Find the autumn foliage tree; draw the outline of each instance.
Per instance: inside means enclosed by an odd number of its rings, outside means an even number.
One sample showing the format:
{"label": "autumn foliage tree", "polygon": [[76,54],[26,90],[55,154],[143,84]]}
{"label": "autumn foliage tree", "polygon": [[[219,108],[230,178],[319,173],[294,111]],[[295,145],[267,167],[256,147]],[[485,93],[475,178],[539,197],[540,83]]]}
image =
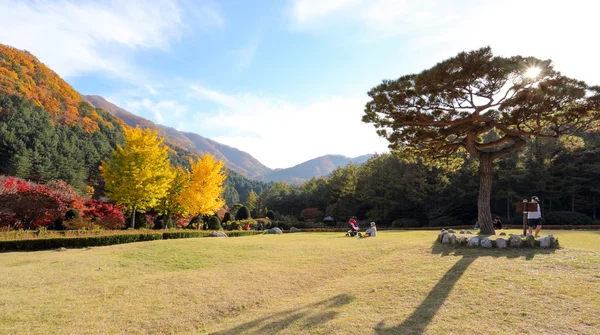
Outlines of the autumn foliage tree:
{"label": "autumn foliage tree", "polygon": [[108,162],[103,161],[100,167],[101,173],[105,181],[107,193],[111,199],[132,210],[132,228],[135,228],[135,213],[139,210],[144,210],[158,204],[158,200],[167,196],[174,174],[171,169],[167,151],[167,147],[161,145],[163,139],[157,138],[156,132],[149,129],[143,130],[137,127],[133,129],[124,129],[125,139],[125,147],[120,146],[112,153],[111,158]]}
{"label": "autumn foliage tree", "polygon": [[387,80],[367,93],[372,98],[366,105],[363,121],[374,124],[379,135],[388,140],[390,149],[405,158],[414,161],[418,159],[429,165],[457,167],[466,154],[478,159],[480,184],[478,200],[478,217],[482,234],[494,234],[491,218],[490,204],[493,170],[493,162],[524,147],[527,139],[534,137],[555,137],[587,131],[596,127],[600,116],[600,87],[591,87],[580,81],[566,77],[554,70],[550,60],[542,60],[532,57],[494,57],[490,48],[486,47],[475,51],[463,52],[418,74],[405,75],[396,80]]}
{"label": "autumn foliage tree", "polygon": [[69,209],[74,209],[78,210],[83,208],[83,200],[81,196],[75,192],[71,186],[62,181],[58,181],[52,182],[47,185],[42,185],[28,182],[19,178],[11,177],[0,177],[0,223],[15,228],[29,229],[44,226],[48,226],[65,213]]}
{"label": "autumn foliage tree", "polygon": [[191,162],[192,168],[190,173],[188,174],[187,181],[183,189],[176,198],[176,202],[182,205],[187,214],[200,215],[211,215],[220,209],[226,203],[222,197],[223,191],[223,185],[226,175],[223,169],[223,161],[218,161],[210,154],[206,154],[195,162]]}

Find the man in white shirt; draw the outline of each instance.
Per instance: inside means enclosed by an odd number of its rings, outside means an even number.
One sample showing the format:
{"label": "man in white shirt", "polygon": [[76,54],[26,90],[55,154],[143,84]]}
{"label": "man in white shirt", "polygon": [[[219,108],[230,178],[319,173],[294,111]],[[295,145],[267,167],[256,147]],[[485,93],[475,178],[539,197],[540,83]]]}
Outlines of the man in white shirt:
{"label": "man in white shirt", "polygon": [[535,237],[538,237],[542,224],[542,219],[541,208],[539,203],[539,199],[537,196],[533,196],[531,199],[532,202],[536,202],[537,204],[537,211],[535,212],[528,212],[527,215],[528,234],[532,234],[534,226],[535,228]]}

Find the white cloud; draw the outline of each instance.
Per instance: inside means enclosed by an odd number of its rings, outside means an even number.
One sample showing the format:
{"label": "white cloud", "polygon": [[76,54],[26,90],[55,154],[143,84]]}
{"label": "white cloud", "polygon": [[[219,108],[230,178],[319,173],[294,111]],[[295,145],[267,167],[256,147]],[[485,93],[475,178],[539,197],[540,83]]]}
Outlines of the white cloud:
{"label": "white cloud", "polygon": [[452,1],[365,0],[345,1],[340,6],[324,7],[318,1],[294,0],[292,8],[304,8],[290,11],[294,27],[320,34],[328,35],[332,29],[341,27],[347,30],[353,41],[372,42],[388,39],[393,43],[398,43],[398,52],[419,71],[463,50],[470,50],[490,45],[495,53],[504,56],[522,55],[553,59],[556,69],[568,75],[596,84],[600,83],[600,67],[595,66],[600,46],[591,40],[592,32],[600,30],[600,23],[595,16],[600,10],[600,3],[596,1],[580,0],[527,0],[481,1],[472,0]]}
{"label": "white cloud", "polygon": [[254,58],[259,44],[257,39],[253,40],[246,46],[232,51],[228,54],[232,59],[235,65],[238,70],[244,70],[248,68],[252,62]]}
{"label": "white cloud", "polygon": [[144,116],[149,110],[152,115],[147,117],[160,124],[164,124],[167,119],[180,118],[189,110],[189,106],[180,103],[174,100],[165,100],[153,101],[147,98],[140,100],[132,100],[124,102],[121,107],[137,115]]}
{"label": "white cloud", "polygon": [[193,122],[186,123],[183,129],[201,134],[214,133],[222,134],[211,138],[217,141],[247,152],[269,167],[289,167],[325,154],[340,154],[352,157],[368,153],[387,151],[387,142],[377,136],[372,126],[361,122],[364,106],[368,97],[334,97],[301,105],[292,104],[284,100],[246,93],[230,95],[193,84],[190,88],[199,100],[210,101],[218,106],[208,114],[196,114]]}
{"label": "white cloud", "polygon": [[313,23],[318,20],[340,11],[346,8],[354,6],[362,0],[330,0],[326,1],[320,0],[298,0],[293,4],[291,12],[294,19],[301,25],[307,25]]}
{"label": "white cloud", "polygon": [[[140,1],[125,1],[115,0],[103,2],[60,0],[56,1],[34,1],[0,0],[0,42],[31,52],[61,76],[74,76],[87,72],[103,72],[118,77],[131,79],[138,75],[134,65],[130,60],[131,53],[141,48],[167,50],[173,40],[180,39],[182,30],[185,26],[183,20],[184,10],[176,0]],[[204,13],[207,22],[212,22],[215,26],[223,23],[217,12],[206,9]]]}
{"label": "white cloud", "polygon": [[331,1],[309,0],[295,0],[290,11],[294,27],[303,30],[309,30],[328,31],[331,26],[339,26],[344,24],[361,27],[371,34],[370,38],[383,38],[411,31],[415,29],[439,25],[448,21],[448,10],[451,5],[443,1],[430,1],[426,2],[420,1],[396,0],[341,0]]}

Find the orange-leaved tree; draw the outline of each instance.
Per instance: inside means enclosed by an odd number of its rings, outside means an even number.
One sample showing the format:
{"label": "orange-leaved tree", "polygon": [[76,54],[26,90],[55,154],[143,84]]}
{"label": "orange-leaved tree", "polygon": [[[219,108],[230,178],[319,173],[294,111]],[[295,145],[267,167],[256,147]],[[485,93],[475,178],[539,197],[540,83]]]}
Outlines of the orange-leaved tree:
{"label": "orange-leaved tree", "polygon": [[107,193],[111,199],[132,210],[132,228],[135,228],[135,214],[137,210],[144,210],[155,206],[160,198],[165,198],[175,174],[171,169],[166,146],[161,145],[164,139],[158,138],[155,130],[135,128],[135,129],[124,128],[125,142],[125,147],[117,146],[108,162],[102,161],[100,168],[103,177],[105,181]]}

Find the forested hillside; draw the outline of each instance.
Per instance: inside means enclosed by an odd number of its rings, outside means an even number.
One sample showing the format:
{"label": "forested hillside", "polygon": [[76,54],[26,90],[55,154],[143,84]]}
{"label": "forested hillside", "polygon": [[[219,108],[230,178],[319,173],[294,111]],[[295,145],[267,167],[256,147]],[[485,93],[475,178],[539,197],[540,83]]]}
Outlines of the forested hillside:
{"label": "forested hillside", "polygon": [[247,153],[237,149],[216,142],[197,134],[189,132],[183,132],[173,128],[160,125],[129,112],[113,104],[102,97],[94,95],[87,95],[83,98],[96,107],[104,109],[113,115],[125,121],[126,124],[132,127],[139,126],[145,128],[149,128],[158,131],[159,136],[165,138],[165,143],[183,148],[195,154],[209,153],[213,155],[224,162],[226,167],[250,178],[261,179],[264,174],[272,171]]}
{"label": "forested hillside", "polygon": [[[79,93],[30,53],[0,44],[0,175],[11,175],[36,182],[45,183],[55,180],[64,180],[81,192],[93,190],[96,197],[104,196],[104,186],[98,170],[101,160],[106,160],[118,144],[124,144],[123,127],[129,126],[121,117],[135,125],[157,127],[154,123],[122,110],[114,115],[99,107],[95,107],[81,98]],[[232,205],[246,198],[252,188],[258,193],[265,187],[264,183],[252,181],[239,174],[232,173],[226,182],[225,200]],[[194,146],[183,134],[179,140],[167,141],[169,157],[172,165],[189,167],[189,160],[198,156],[187,148]],[[161,132],[173,139],[173,135],[161,128]]]}
{"label": "forested hillside", "polygon": [[[330,215],[344,224],[351,215],[363,220],[375,221],[384,226],[393,225],[397,227],[420,226],[452,226],[474,223],[477,218],[478,163],[468,158],[458,171],[452,172],[427,167],[419,163],[409,164],[390,154],[375,156],[363,165],[350,165],[336,169],[329,177],[314,178],[299,186],[277,183],[259,196],[261,205],[282,214],[302,217],[302,213],[312,208],[312,212],[321,213],[320,218]],[[494,189],[491,206],[493,215],[499,215],[504,222],[521,223],[521,214],[515,212],[515,203],[536,196],[540,197],[545,222],[549,224],[589,224],[598,219],[597,207],[600,196],[600,133],[589,133],[563,141],[552,139],[537,139],[529,141],[525,149],[499,160],[494,171]]]}
{"label": "forested hillside", "polygon": [[279,169],[269,173],[265,176],[265,180],[270,181],[284,182],[296,184],[301,184],[307,180],[316,177],[327,176],[334,170],[339,167],[342,167],[352,163],[359,164],[363,164],[374,155],[369,154],[353,158],[340,155],[326,155],[310,160],[289,168]]}

